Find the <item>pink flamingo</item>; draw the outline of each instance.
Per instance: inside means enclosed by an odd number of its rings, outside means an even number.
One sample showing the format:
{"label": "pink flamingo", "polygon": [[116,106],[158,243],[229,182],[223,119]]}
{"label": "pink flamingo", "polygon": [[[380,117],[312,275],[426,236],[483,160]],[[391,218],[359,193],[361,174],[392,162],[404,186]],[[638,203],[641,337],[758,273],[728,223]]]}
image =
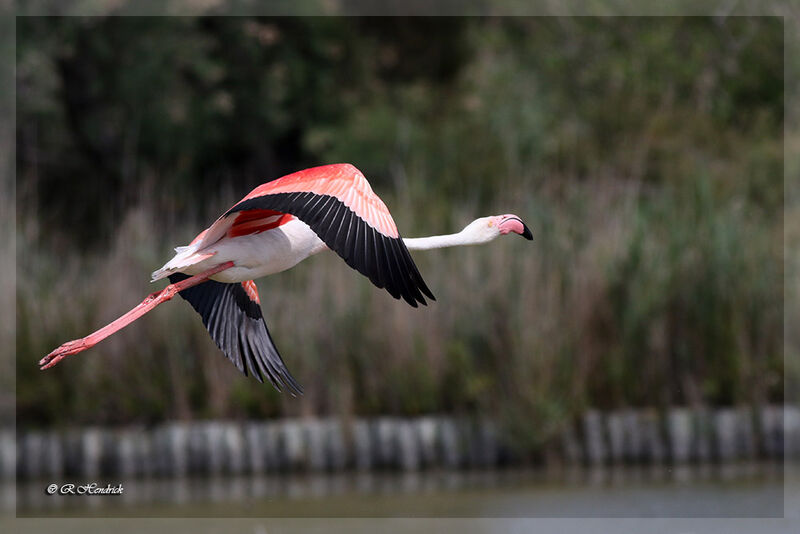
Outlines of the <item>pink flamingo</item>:
{"label": "pink flamingo", "polygon": [[303,170],[261,185],[236,204],[186,246],[177,248],[175,257],[151,275],[153,281],[168,277],[171,283],[160,291],[152,293],[125,315],[86,337],[64,343],[39,361],[42,370],[52,367],[66,357],[88,349],[179,293],[197,311],[215,343],[245,376],[249,372],[261,382],[264,375],[279,391],[283,385],[298,394],[302,389],[288,371],[271,338],[262,315],[259,298],[254,279],[289,269],[301,261],[325,249],[332,249],[350,266],[398,299],[402,298],[412,306],[426,305],[425,297],[435,300],[408,251],[485,243],[512,231],[531,241],[533,235],[519,217],[510,214],[476,219],[456,234],[407,239],[402,239],[386,206],[374,192],[361,172],[350,164],[334,164]]}

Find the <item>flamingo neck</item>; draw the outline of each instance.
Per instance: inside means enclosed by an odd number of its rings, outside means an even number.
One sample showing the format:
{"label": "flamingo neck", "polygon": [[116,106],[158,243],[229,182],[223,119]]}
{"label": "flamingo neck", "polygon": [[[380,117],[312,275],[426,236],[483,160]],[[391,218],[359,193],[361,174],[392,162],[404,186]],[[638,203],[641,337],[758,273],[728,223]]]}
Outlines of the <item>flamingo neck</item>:
{"label": "flamingo neck", "polygon": [[483,236],[477,236],[469,234],[465,229],[458,233],[417,238],[404,238],[403,240],[406,246],[409,250],[426,250],[458,246],[480,244],[488,240]]}

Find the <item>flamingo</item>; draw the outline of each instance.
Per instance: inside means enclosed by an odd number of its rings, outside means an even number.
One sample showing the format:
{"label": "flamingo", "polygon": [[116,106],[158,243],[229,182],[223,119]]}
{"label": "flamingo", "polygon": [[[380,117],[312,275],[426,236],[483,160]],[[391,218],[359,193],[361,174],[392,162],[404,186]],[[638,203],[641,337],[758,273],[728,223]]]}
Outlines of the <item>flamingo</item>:
{"label": "flamingo", "polygon": [[273,342],[264,320],[254,279],[286,270],[303,260],[326,249],[333,250],[351,267],[367,277],[373,284],[414,307],[436,299],[420,275],[409,251],[486,243],[501,235],[516,233],[531,241],[531,231],[518,216],[510,214],[477,218],[458,233],[418,238],[402,238],[386,205],[373,191],[362,173],[351,164],[331,164],[299,171],[258,186],[197,236],[188,246],[176,248],[174,257],[151,275],[153,282],[167,277],[170,283],[163,290],[152,293],[127,313],[88,336],[64,343],[39,361],[41,370],[51,368],[66,357],[86,350],[178,294],[196,310],[216,345],[246,377],[248,372],[260,382],[266,377],[279,392],[285,386],[291,394],[302,393],[302,389],[289,372]]}

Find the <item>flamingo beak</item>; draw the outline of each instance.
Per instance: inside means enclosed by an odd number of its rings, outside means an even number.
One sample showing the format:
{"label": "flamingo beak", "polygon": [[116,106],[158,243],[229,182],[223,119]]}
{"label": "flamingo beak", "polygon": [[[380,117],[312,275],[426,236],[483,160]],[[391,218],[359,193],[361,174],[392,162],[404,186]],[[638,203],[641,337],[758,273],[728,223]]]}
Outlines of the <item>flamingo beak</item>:
{"label": "flamingo beak", "polygon": [[504,234],[511,232],[519,234],[527,240],[532,240],[533,236],[531,231],[520,218],[514,215],[505,215],[500,225],[501,233]]}

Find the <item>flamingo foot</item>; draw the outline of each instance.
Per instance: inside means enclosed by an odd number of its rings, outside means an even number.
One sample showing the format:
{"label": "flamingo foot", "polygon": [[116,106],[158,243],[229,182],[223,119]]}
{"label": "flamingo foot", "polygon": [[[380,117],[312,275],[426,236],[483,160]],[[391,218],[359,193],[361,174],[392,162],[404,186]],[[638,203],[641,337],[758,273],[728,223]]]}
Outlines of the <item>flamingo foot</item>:
{"label": "flamingo foot", "polygon": [[44,370],[54,366],[69,355],[75,354],[87,349],[93,345],[88,345],[85,341],[85,339],[79,339],[66,342],[54,350],[39,361],[40,370]]}

